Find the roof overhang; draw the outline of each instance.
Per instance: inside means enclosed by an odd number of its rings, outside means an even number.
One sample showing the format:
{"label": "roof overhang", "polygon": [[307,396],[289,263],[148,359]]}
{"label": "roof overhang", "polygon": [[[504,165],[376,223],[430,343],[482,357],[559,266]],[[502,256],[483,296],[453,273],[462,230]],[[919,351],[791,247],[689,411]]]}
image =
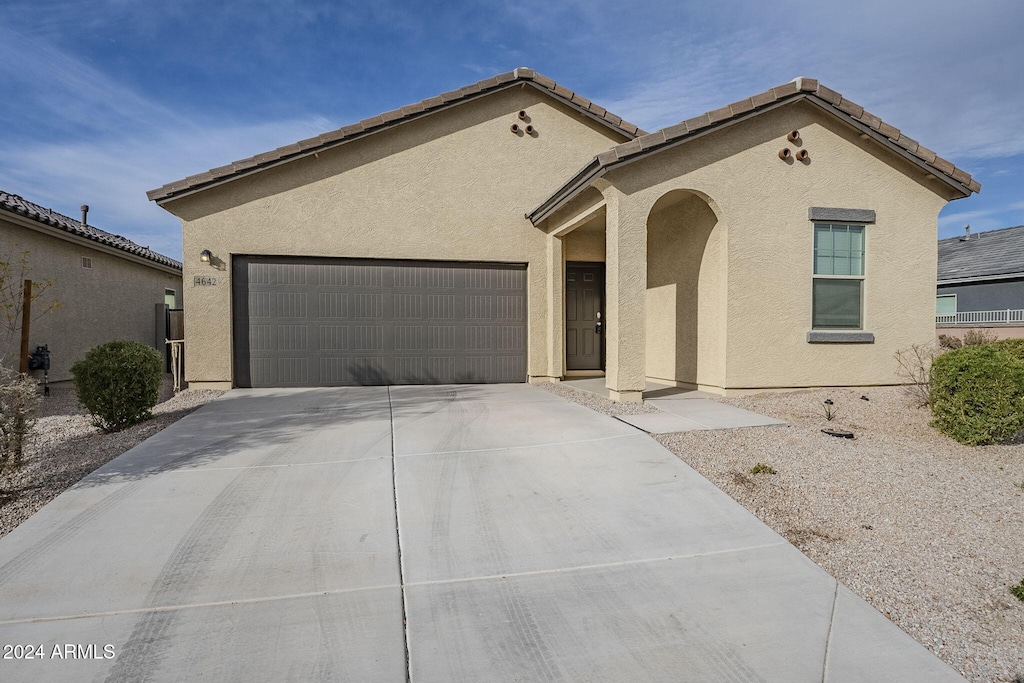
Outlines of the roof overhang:
{"label": "roof overhang", "polygon": [[73,244],[103,253],[179,277],[182,277],[182,270],[111,246],[70,233],[58,227],[50,226],[9,211],[0,208],[0,218],[6,221]]}
{"label": "roof overhang", "polygon": [[643,130],[583,97],[528,68],[519,68],[513,71],[385,113],[316,137],[305,140],[176,181],[147,192],[148,198],[160,205],[273,168],[320,153],[479,99],[514,87],[531,87],[576,111],[627,139],[646,134]]}
{"label": "roof overhang", "polygon": [[536,226],[609,171],[683,144],[794,102],[806,101],[858,131],[863,138],[872,140],[925,171],[926,179],[937,179],[962,198],[980,190],[980,184],[969,175],[875,116],[812,79],[802,78],[752,97],[619,145],[597,156],[525,217]]}

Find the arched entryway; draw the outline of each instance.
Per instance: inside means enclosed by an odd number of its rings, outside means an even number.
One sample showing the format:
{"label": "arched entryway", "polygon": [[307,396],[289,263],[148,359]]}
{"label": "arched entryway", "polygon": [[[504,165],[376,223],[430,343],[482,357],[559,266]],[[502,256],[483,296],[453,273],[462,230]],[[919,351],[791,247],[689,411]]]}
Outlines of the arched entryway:
{"label": "arched entryway", "polygon": [[652,380],[698,387],[716,388],[724,385],[727,273],[727,251],[725,226],[712,200],[702,193],[690,190],[673,190],[660,197],[650,211],[647,221],[646,365],[646,376]]}

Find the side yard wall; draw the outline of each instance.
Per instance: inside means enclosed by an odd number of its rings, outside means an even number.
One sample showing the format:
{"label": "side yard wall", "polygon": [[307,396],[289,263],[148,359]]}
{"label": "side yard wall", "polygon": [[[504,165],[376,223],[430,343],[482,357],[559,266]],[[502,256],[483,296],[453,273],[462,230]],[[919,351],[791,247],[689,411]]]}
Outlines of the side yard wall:
{"label": "side yard wall", "polygon": [[[31,270],[28,277],[35,281],[52,280],[54,284],[33,307],[36,311],[55,299],[61,307],[34,321],[30,328],[30,352],[40,345],[48,345],[51,353],[50,381],[71,380],[70,367],[94,346],[116,339],[136,340],[151,346],[155,346],[155,304],[164,302],[165,289],[174,289],[180,300],[182,278],[108,253],[73,243],[0,219],[0,259],[12,255],[15,263],[23,251],[28,251]],[[6,332],[0,342],[0,354],[16,368],[20,342],[20,333],[7,340]],[[83,268],[82,257],[91,258],[92,269]]]}

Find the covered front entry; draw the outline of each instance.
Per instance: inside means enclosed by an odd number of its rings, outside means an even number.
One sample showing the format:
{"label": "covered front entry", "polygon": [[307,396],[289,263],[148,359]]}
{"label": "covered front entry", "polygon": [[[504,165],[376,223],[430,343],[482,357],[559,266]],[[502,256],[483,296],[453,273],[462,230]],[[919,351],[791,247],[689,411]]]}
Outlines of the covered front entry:
{"label": "covered front entry", "polygon": [[604,358],[603,329],[604,323],[604,263],[568,263],[566,267],[565,302],[566,314],[566,369],[571,370],[604,370]]}
{"label": "covered front entry", "polygon": [[233,328],[234,384],[240,387],[304,387],[321,386],[525,382],[526,378],[526,265],[297,257],[235,256],[233,263]]}

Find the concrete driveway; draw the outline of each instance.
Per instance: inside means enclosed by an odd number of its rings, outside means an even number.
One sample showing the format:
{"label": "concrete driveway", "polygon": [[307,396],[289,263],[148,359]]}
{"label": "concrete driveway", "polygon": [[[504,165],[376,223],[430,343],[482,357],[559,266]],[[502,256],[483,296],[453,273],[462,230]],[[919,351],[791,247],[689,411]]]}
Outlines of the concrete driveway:
{"label": "concrete driveway", "polygon": [[637,429],[527,385],[232,391],[103,467],[0,541],[0,646],[31,646],[35,658],[0,659],[0,680],[221,681],[772,681],[963,680],[945,665],[661,446]]}

